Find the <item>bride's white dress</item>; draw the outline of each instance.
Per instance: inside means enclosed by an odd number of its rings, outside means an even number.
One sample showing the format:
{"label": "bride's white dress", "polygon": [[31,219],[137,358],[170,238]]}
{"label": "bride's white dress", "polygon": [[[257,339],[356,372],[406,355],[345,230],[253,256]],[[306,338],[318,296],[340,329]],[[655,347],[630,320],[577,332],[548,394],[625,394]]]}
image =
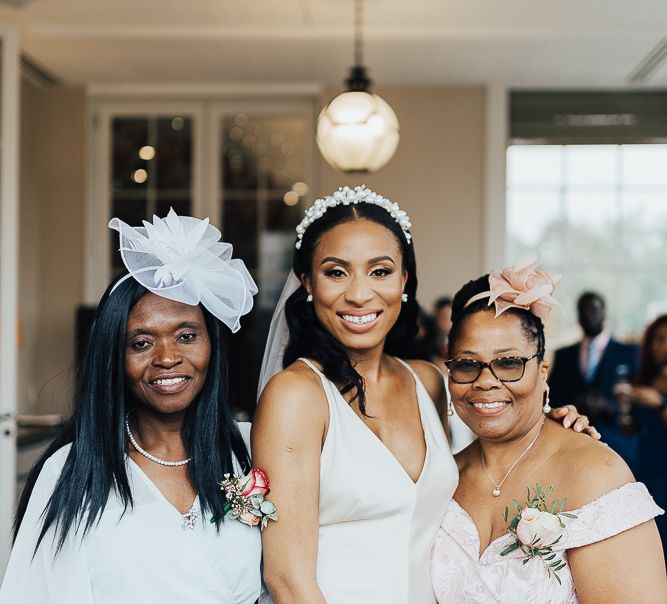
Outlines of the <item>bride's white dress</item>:
{"label": "bride's white dress", "polygon": [[[559,571],[560,584],[548,574],[541,560],[534,558],[524,565],[522,552],[517,550],[505,556],[500,555],[515,539],[508,533],[492,542],[479,557],[479,538],[475,524],[466,511],[454,500],[447,511],[433,548],[431,566],[434,590],[440,603],[495,604],[514,604],[518,602],[538,602],[542,604],[578,603],[572,576],[568,565]],[[567,563],[567,549],[588,545],[613,536],[649,520],[662,513],[642,483],[628,483],[571,512],[577,519],[565,519],[566,527],[564,537],[553,549]]]}
{"label": "bride's white dress", "polygon": [[[259,527],[249,527],[237,521],[225,520],[219,534],[207,514],[202,518],[198,499],[193,506],[201,514],[193,529],[184,528],[184,518],[131,459],[127,458],[127,469],[135,504],[121,516],[122,505],[118,497],[112,492],[101,519],[82,540],[70,534],[61,552],[54,559],[53,528],[47,533],[34,558],[33,553],[41,525],[40,516],[52,492],[70,449],[68,444],[48,459],[38,478],[19,532],[0,591],[0,604],[125,604],[130,602],[172,604],[253,604],[260,593],[261,537]],[[250,424],[238,424],[247,443]]]}
{"label": "bride's white dress", "polygon": [[319,535],[317,563],[317,582],[328,604],[431,604],[435,602],[429,571],[429,551],[441,520],[458,482],[458,473],[435,406],[420,380],[409,366],[403,363],[414,378],[427,451],[423,469],[418,480],[414,482],[390,451],[356,414],[331,382],[309,362],[304,360],[320,377],[327,397],[329,409],[329,426],[320,461]]}

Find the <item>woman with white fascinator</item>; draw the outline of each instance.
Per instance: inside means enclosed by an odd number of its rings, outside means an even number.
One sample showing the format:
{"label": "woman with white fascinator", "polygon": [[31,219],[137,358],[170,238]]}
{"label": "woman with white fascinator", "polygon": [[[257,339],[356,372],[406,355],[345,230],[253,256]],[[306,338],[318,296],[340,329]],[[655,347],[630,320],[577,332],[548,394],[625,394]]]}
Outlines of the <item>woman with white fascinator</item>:
{"label": "woman with white fascinator", "polygon": [[[333,195],[316,201],[298,227],[293,269],[273,318],[260,381],[261,394],[252,432],[253,457],[272,477],[272,499],[281,510],[281,520],[263,532],[264,579],[275,604],[368,603],[426,604],[435,602],[429,571],[429,548],[457,484],[458,474],[437,410],[447,405],[443,374],[429,362],[400,360],[410,349],[417,330],[416,267],[409,217],[397,204],[363,187],[341,189]],[[580,429],[588,422],[570,408],[566,420]]]}
{"label": "woman with white fascinator", "polygon": [[263,499],[269,488],[264,473],[251,467],[247,443],[249,425],[235,423],[226,400],[227,380],[223,322],[232,332],[240,329],[240,318],[250,311],[257,288],[241,260],[231,259],[231,245],[219,241],[222,234],[205,220],[170,214],[136,229],[114,218],[108,226],[120,232],[120,252],[128,272],[113,281],[101,299],[90,334],[87,351],[78,372],[73,413],[65,427],[32,470],[22,494],[16,518],[14,547],[0,592],[1,604],[98,604],[136,602],[187,603],[253,603],[259,595],[261,543],[258,525],[276,517],[275,509]]}

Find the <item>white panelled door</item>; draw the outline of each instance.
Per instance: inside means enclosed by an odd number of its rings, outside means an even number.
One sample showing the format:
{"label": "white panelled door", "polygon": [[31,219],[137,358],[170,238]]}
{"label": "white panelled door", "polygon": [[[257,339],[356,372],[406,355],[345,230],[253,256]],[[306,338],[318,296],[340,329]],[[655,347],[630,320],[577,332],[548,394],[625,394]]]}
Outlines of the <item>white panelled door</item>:
{"label": "white panelled door", "polygon": [[11,545],[11,530],[16,498],[16,419],[18,379],[17,323],[18,303],[18,229],[19,119],[19,34],[12,28],[0,26],[0,45],[1,49],[0,98],[0,576],[4,575]]}

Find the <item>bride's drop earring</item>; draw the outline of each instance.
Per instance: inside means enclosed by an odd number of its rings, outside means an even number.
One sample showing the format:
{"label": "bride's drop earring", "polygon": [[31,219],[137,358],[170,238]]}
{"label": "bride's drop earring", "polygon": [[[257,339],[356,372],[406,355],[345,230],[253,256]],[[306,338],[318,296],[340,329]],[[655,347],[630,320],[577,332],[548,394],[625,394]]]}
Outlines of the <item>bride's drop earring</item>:
{"label": "bride's drop earring", "polygon": [[546,414],[550,413],[552,409],[550,405],[550,403],[549,386],[547,384],[546,390],[544,395],[544,399],[543,412]]}

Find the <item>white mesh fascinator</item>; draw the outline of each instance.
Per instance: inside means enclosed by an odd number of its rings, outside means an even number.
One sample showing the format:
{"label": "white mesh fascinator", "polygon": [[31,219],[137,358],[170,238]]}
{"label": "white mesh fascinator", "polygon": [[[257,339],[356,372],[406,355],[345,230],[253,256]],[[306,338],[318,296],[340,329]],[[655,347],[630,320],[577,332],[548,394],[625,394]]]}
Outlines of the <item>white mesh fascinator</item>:
{"label": "white mesh fascinator", "polygon": [[240,330],[240,318],[251,310],[253,305],[253,297],[259,290],[241,259],[232,259],[232,245],[221,241],[221,232],[210,224],[208,218],[203,220],[187,216],[178,216],[171,208],[166,218],[153,217],[153,222],[143,221],[143,227],[132,227],[115,217],[109,223],[109,228],[119,231],[121,256],[130,276],[151,292],[162,297],[194,306],[201,304],[234,332]]}

